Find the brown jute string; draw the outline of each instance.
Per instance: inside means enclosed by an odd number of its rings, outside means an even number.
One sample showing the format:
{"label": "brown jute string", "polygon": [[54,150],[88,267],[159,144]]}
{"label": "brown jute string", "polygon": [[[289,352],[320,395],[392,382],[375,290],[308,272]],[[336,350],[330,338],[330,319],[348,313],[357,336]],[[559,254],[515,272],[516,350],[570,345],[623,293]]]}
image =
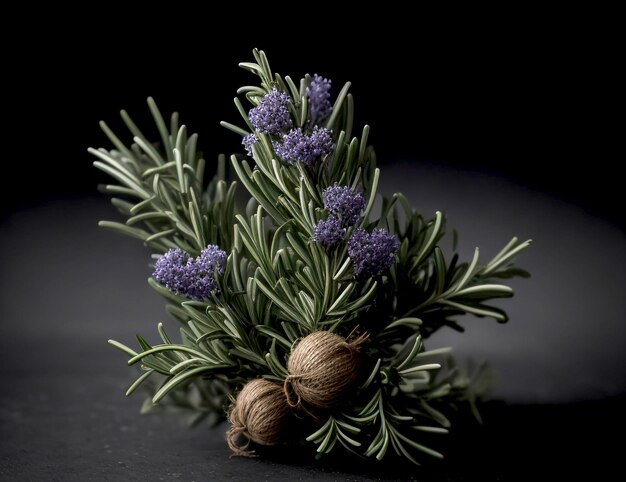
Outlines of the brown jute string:
{"label": "brown jute string", "polygon": [[[247,450],[251,441],[261,445],[276,445],[286,441],[291,414],[290,408],[285,398],[284,392],[281,386],[277,384],[264,379],[253,379],[245,385],[230,408],[228,415],[231,426],[226,435],[228,445],[234,455],[243,456],[255,456],[254,450]],[[246,440],[245,444],[240,443],[242,438]]]}
{"label": "brown jute string", "polygon": [[358,352],[359,348],[367,339],[367,335],[363,334],[350,342],[337,334],[326,331],[318,331],[310,334],[303,338],[293,349],[288,362],[288,375],[285,380],[283,389],[288,403],[291,407],[302,409],[313,415],[307,410],[306,405],[316,409],[326,410],[335,406],[343,400],[354,386],[359,377],[361,362]]}
{"label": "brown jute string", "polygon": [[251,442],[261,445],[277,445],[288,441],[291,425],[299,411],[318,421],[317,412],[329,409],[344,401],[356,384],[360,375],[361,360],[358,350],[368,337],[366,333],[354,338],[355,329],[346,339],[336,334],[325,331],[311,333],[296,343],[288,361],[288,374],[282,387],[266,379],[255,379],[248,382],[233,401],[227,415],[231,425],[226,435],[228,445],[234,455],[251,457],[257,455],[249,447]]}

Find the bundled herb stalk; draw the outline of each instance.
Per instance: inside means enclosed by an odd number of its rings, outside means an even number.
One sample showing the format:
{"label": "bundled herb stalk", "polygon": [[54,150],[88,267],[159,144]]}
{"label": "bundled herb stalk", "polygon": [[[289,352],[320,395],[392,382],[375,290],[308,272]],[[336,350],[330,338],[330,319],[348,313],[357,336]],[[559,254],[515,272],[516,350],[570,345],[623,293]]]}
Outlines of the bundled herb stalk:
{"label": "bundled herb stalk", "polygon": [[138,350],[114,341],[109,342],[129,356],[128,365],[139,365],[141,374],[128,390],[128,395],[143,384],[152,392],[143,409],[162,408],[189,412],[194,423],[206,419],[212,425],[229,418],[228,444],[236,454],[251,455],[260,445],[305,444],[320,455],[341,449],[380,460],[392,452],[417,464],[422,455],[442,456],[424,444],[434,434],[445,433],[450,424],[444,413],[452,406],[473,408],[483,382],[480,370],[469,375],[457,369],[448,349],[426,350],[423,341],[444,326],[460,330],[458,315],[470,314],[506,322],[506,312],[487,303],[490,299],[512,296],[512,290],[498,280],[526,273],[512,265],[513,257],[529,245],[514,238],[489,262],[480,263],[478,248],[469,262],[460,263],[456,254],[447,260],[439,244],[446,230],[441,212],[426,220],[399,192],[388,198],[377,195],[380,174],[365,126],[359,136],[353,136],[353,100],[347,83],[333,99],[331,82],[320,76],[306,76],[298,82],[272,72],[263,51],[254,51],[255,62],[239,64],[260,79],[259,85],[240,87],[235,104],[244,121],[238,126],[223,121],[223,126],[241,137],[246,156],[232,155],[230,164],[250,198],[241,210],[235,196],[236,182],[227,182],[225,157],[219,157],[215,176],[205,185],[205,162],[196,149],[197,135],[189,135],[174,113],[168,126],[152,100],[147,100],[161,137],[157,143],[149,141],[124,111],[121,116],[134,137],[128,148],[103,122],[102,127],[115,149],[90,150],[98,159],[94,164],[118,182],[103,187],[127,223],[101,222],[105,226],[137,238],[155,252],[154,272],[148,283],[168,301],[167,310],[179,323],[180,340],[173,341],[159,323],[160,344],[153,345],[138,335]]}

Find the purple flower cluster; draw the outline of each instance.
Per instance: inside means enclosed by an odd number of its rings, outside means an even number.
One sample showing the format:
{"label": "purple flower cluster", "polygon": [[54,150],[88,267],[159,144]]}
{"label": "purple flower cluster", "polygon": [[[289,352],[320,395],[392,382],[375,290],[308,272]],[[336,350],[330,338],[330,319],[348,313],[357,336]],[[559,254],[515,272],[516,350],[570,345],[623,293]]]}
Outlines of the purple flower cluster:
{"label": "purple flower cluster", "polygon": [[188,286],[187,264],[190,260],[190,256],[183,249],[178,248],[167,251],[164,255],[159,257],[155,264],[155,268],[152,276],[158,282],[171,291],[179,294],[185,291],[187,284]]}
{"label": "purple flower cluster", "polygon": [[345,228],[343,228],[340,220],[333,216],[329,216],[327,220],[321,220],[314,226],[313,233],[313,241],[319,243],[326,249],[330,249],[343,239],[345,235]]}
{"label": "purple flower cluster", "polygon": [[397,237],[391,234],[384,229],[378,228],[371,233],[360,228],[355,230],[348,244],[348,253],[354,264],[355,274],[360,277],[365,276],[372,276],[380,274],[389,269],[395,260],[395,255],[398,249],[399,243]]}
{"label": "purple flower cluster", "polygon": [[252,148],[253,144],[257,142],[258,140],[257,136],[255,134],[251,133],[246,135],[245,135],[242,140],[242,145],[243,143],[245,149],[248,156],[252,156]]}
{"label": "purple flower cluster", "polygon": [[249,120],[256,130],[266,134],[277,135],[287,129],[291,128],[292,122],[288,108],[289,95],[274,88],[271,92],[265,95],[258,106],[249,110]]}
{"label": "purple flower cluster", "polygon": [[327,249],[334,247],[337,243],[343,240],[346,232],[346,227],[354,225],[360,218],[365,207],[365,200],[361,193],[353,190],[347,186],[340,186],[337,184],[326,188],[323,193],[324,207],[330,214],[326,220],[320,220],[314,227],[312,240],[322,245]]}
{"label": "purple flower cluster", "polygon": [[323,78],[317,74],[315,74],[309,86],[307,87],[306,92],[308,99],[308,108],[309,118],[312,124],[316,124],[325,120],[330,114],[332,110],[332,106],[330,100],[330,95],[329,91],[331,87],[331,80]]}
{"label": "purple flower cluster", "polygon": [[336,216],[341,220],[344,225],[351,226],[357,223],[362,214],[366,204],[363,195],[359,192],[355,191],[348,186],[340,186],[337,184],[326,188],[323,193],[324,208],[332,214]]}
{"label": "purple flower cluster", "polygon": [[179,248],[169,250],[156,261],[153,278],[172,292],[199,301],[205,300],[217,292],[217,283],[215,279],[215,274],[223,274],[227,254],[216,245],[208,245],[195,260],[183,250]]}
{"label": "purple flower cluster", "polygon": [[335,147],[331,131],[325,128],[320,128],[316,126],[310,136],[303,133],[301,128],[294,129],[283,136],[282,143],[276,142],[273,143],[274,149],[277,155],[286,163],[293,164],[300,162],[307,166],[312,166],[319,159],[331,153]]}

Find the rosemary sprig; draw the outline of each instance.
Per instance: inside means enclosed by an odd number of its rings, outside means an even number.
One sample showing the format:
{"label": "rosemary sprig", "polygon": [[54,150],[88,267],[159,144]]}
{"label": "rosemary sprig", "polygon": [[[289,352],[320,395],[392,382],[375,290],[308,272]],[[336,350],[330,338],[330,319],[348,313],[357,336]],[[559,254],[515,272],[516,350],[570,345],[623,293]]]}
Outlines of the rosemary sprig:
{"label": "rosemary sprig", "polygon": [[[303,436],[321,455],[339,447],[366,457],[384,458],[389,450],[417,464],[420,453],[440,458],[441,454],[420,442],[425,433],[445,433],[449,425],[444,408],[467,400],[474,411],[482,383],[480,377],[468,377],[457,369],[446,350],[426,351],[422,340],[444,326],[462,329],[455,318],[467,314],[507,321],[504,310],[486,304],[489,300],[513,295],[511,288],[497,281],[525,273],[512,264],[513,258],[530,244],[513,238],[490,262],[480,265],[478,247],[470,262],[459,263],[457,254],[447,261],[439,245],[446,232],[445,216],[437,211],[432,219],[425,219],[400,192],[387,199],[377,195],[380,174],[372,147],[368,145],[369,127],[365,125],[360,136],[352,136],[354,102],[347,83],[340,91],[322,127],[332,132],[333,150],[313,164],[284,162],[276,152],[282,141],[279,135],[256,130],[243,103],[235,98],[235,105],[243,120],[243,127],[226,121],[222,125],[239,136],[254,136],[249,159],[236,155],[230,157],[233,170],[251,197],[245,210],[236,210],[235,182],[227,183],[225,157],[218,158],[217,173],[205,186],[205,162],[196,151],[197,135],[189,135],[174,113],[168,129],[152,98],[147,101],[160,135],[159,144],[149,142],[123,110],[122,117],[133,136],[133,144],[127,147],[103,122],[101,126],[113,144],[114,150],[90,150],[98,159],[94,164],[118,182],[101,188],[113,197],[111,202],[127,218],[126,223],[100,222],[104,226],[140,239],[158,254],[177,247],[196,257],[211,243],[229,253],[215,293],[205,300],[191,300],[150,279],[150,285],[168,300],[168,311],[180,324],[180,342],[172,342],[159,324],[160,343],[152,345],[138,335],[138,352],[116,341],[109,342],[128,356],[130,365],[139,364],[142,373],[126,394],[144,384],[152,393],[144,411],[160,402],[163,407],[196,413],[195,421],[206,418],[213,423],[223,419],[228,398],[244,381],[260,376],[281,382],[287,377],[286,360],[297,339],[320,329],[349,334],[356,330],[370,334],[366,352],[368,374],[352,401],[337,413],[329,413],[314,432]],[[255,61],[239,64],[259,78],[259,85],[241,87],[238,91],[254,109],[271,93],[286,96],[288,122],[303,133],[313,134],[311,102],[306,93],[313,79],[307,74],[299,83],[273,72],[263,51],[253,51]],[[315,228],[330,216],[323,197],[326,189],[334,185],[347,186],[363,195],[367,203],[356,225],[344,226],[344,238],[330,248],[314,241]],[[397,261],[389,271],[361,277],[356,271],[347,240],[362,228],[367,232],[382,227],[398,239]]]}

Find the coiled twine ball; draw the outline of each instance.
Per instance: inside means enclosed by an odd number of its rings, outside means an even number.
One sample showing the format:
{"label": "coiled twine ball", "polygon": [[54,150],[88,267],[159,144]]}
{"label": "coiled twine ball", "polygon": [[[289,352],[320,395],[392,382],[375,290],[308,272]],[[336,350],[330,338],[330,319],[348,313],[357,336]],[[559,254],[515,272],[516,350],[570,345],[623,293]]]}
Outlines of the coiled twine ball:
{"label": "coiled twine ball", "polygon": [[283,387],[265,379],[255,379],[248,382],[239,393],[230,410],[228,416],[231,426],[226,435],[228,444],[234,455],[253,456],[255,451],[248,449],[250,441],[265,446],[270,446],[285,443],[288,439],[289,425],[292,418],[291,409],[285,396]]}
{"label": "coiled twine ball", "polygon": [[289,374],[285,381],[285,391],[289,404],[293,407],[311,408],[315,409],[328,410],[342,403],[353,392],[360,377],[361,363],[359,348],[367,337],[362,336],[351,342],[336,334],[326,331],[318,331],[310,334],[303,338],[293,349],[288,361],[288,370]]}

